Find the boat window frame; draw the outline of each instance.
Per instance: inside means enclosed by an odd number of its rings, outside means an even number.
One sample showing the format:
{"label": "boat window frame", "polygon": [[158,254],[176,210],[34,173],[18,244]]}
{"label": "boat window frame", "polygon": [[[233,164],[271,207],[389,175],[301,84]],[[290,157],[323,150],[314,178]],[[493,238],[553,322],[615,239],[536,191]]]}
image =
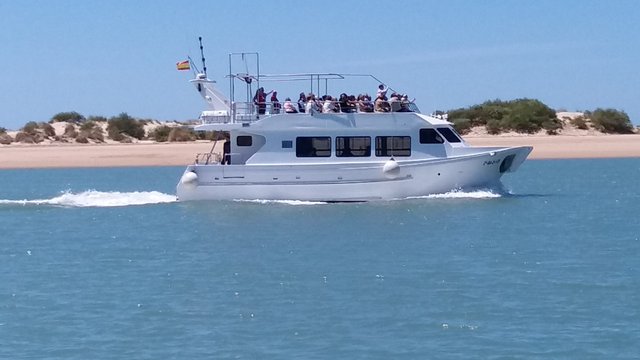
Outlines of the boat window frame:
{"label": "boat window frame", "polygon": [[[371,157],[371,136],[336,136],[335,141],[335,151],[336,157]],[[359,144],[353,144],[353,142],[359,140],[363,140],[365,148],[356,148]],[[344,141],[341,145],[340,141]]]}
{"label": "boat window frame", "polygon": [[[330,136],[302,136],[300,137],[296,137],[296,157],[302,158],[325,157],[331,157],[332,149],[332,142]],[[329,147],[319,147],[322,143],[320,142],[325,142]]]}
{"label": "boat window frame", "polygon": [[[411,136],[404,135],[402,136],[376,136],[375,141],[375,156],[378,157],[411,157]],[[401,147],[396,147],[397,141],[401,141],[405,146]],[[390,139],[392,147],[390,148],[388,147],[389,143],[389,139]],[[383,147],[382,145],[388,145]]]}
{"label": "boat window frame", "polygon": [[[250,135],[238,135],[236,138],[236,146],[241,147],[249,147],[253,146],[253,137]],[[248,142],[244,142],[244,141],[248,139]]]}
{"label": "boat window frame", "polygon": [[421,128],[419,131],[419,140],[420,144],[434,144],[439,145],[445,143],[445,137],[441,134],[434,128]]}
{"label": "boat window frame", "polygon": [[458,143],[462,142],[461,138],[460,137],[452,128],[446,127],[439,127],[435,129],[450,143]]}

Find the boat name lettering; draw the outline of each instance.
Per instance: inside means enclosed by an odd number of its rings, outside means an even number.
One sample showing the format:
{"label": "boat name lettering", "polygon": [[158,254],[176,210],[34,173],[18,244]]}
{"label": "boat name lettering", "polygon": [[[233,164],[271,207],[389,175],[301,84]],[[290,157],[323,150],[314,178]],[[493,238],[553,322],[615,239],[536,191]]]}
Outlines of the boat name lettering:
{"label": "boat name lettering", "polygon": [[488,160],[483,162],[483,165],[487,166],[494,165],[500,163],[501,159],[497,159],[499,160]]}

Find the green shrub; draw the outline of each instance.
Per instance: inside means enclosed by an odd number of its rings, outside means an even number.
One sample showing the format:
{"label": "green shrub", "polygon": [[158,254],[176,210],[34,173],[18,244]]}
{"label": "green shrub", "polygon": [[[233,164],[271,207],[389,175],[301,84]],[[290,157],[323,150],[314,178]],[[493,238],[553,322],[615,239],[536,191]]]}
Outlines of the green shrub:
{"label": "green shrub", "polygon": [[168,141],[169,135],[172,129],[172,128],[166,125],[162,125],[157,127],[151,132],[150,137],[152,137],[155,141],[160,142],[164,142]]}
{"label": "green shrub", "polygon": [[213,131],[197,131],[196,133],[195,131],[196,138],[199,140],[204,140],[213,141],[226,139],[224,136],[221,132]]}
{"label": "green shrub", "polygon": [[42,121],[39,125],[39,127],[43,130],[44,134],[48,137],[53,137],[56,135],[55,130],[50,124],[43,122]]}
{"label": "green shrub", "polygon": [[99,142],[104,142],[104,132],[101,126],[94,126],[93,129],[90,130],[89,138],[93,139]]}
{"label": "green shrub", "polygon": [[120,142],[124,140],[126,138],[120,130],[116,127],[110,127],[112,128],[107,128],[108,137],[115,141],[119,141]]}
{"label": "green shrub", "polygon": [[68,137],[73,138],[77,137],[78,134],[73,124],[67,124],[65,127],[64,136]]}
{"label": "green shrub", "polygon": [[87,121],[80,125],[79,130],[82,131],[91,131],[97,124],[92,120],[87,120]]}
{"label": "green shrub", "polygon": [[507,129],[522,133],[527,133],[531,134],[536,132],[543,128],[543,124],[547,122],[557,122],[557,117],[555,111],[538,100],[526,99],[519,99],[508,102],[507,105],[510,110],[509,113],[502,122],[503,126]]}
{"label": "green shrub", "polygon": [[492,135],[496,135],[501,133],[502,131],[502,126],[500,122],[500,120],[494,119],[490,119],[486,124],[485,126],[488,133]]}
{"label": "green shrub", "polygon": [[[121,141],[125,138],[122,134],[130,135],[128,136],[138,139],[142,139],[145,135],[145,131],[142,123],[131,117],[127,113],[122,113],[117,116],[113,117],[108,120],[107,131],[111,138],[117,141]],[[114,136],[120,139],[120,140],[114,138]],[[120,133],[120,136],[116,135]]]}
{"label": "green shrub", "polygon": [[547,123],[547,127],[554,128],[559,125],[550,123],[556,121],[556,115],[555,111],[551,109],[540,101],[531,99],[520,99],[509,101],[502,101],[498,99],[485,102],[479,105],[475,105],[465,109],[458,109],[450,111],[448,117],[449,121],[455,124],[461,121],[467,126],[487,126],[487,131],[491,134],[498,134],[502,132],[511,130],[523,133],[534,133],[543,128],[543,123]]}
{"label": "green shrub", "polygon": [[453,126],[458,133],[462,135],[466,135],[467,134],[471,131],[472,127],[471,125],[472,123],[470,119],[462,118],[456,118],[453,122]]}
{"label": "green shrub", "polygon": [[78,143],[82,143],[84,144],[89,143],[89,140],[87,136],[87,133],[83,131],[81,131],[74,140]]}
{"label": "green shrub", "polygon": [[0,144],[4,145],[8,145],[12,143],[13,142],[13,138],[5,132],[6,133],[0,133]]}
{"label": "green shrub", "polygon": [[84,121],[85,121],[85,117],[77,112],[73,111],[69,112],[61,112],[56,114],[51,118],[50,123],[58,122],[62,122],[64,121],[74,123],[80,123]]}
{"label": "green shrub", "polygon": [[0,127],[0,134],[5,134],[7,133],[7,129],[3,127]]}
{"label": "green shrub", "polygon": [[32,144],[36,142],[33,135],[29,134],[25,132],[21,131],[22,132],[18,132],[15,137],[15,142]]}
{"label": "green shrub", "polygon": [[26,123],[21,130],[25,133],[30,135],[34,135],[36,134],[38,129],[38,125],[36,122],[32,121],[31,121],[27,123]]}
{"label": "green shrub", "polygon": [[106,117],[102,116],[90,116],[85,120],[90,121],[92,121],[97,123],[98,122],[107,122],[108,120]]}
{"label": "green shrub", "polygon": [[578,129],[583,130],[588,130],[589,126],[586,120],[583,116],[579,116],[569,120],[570,124]]}
{"label": "green shrub", "polygon": [[559,130],[563,128],[562,122],[561,122],[556,119],[552,120],[547,120],[542,123],[542,128],[545,129],[548,135],[557,135]]}
{"label": "green shrub", "polygon": [[599,131],[607,133],[629,134],[633,133],[633,126],[628,116],[624,111],[620,111],[613,109],[602,109],[598,108],[588,115],[594,128]]}
{"label": "green shrub", "polygon": [[177,142],[194,141],[196,138],[195,132],[191,129],[180,127],[174,127],[170,132],[168,136],[168,141],[173,142]]}

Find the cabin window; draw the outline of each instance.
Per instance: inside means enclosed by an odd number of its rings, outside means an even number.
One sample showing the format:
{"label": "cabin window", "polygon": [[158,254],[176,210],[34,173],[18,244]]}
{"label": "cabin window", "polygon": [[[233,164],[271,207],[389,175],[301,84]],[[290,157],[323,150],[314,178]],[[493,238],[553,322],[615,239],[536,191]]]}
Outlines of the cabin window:
{"label": "cabin window", "polygon": [[371,154],[371,137],[336,137],[336,145],[335,143],[337,157],[369,157]]}
{"label": "cabin window", "polygon": [[282,148],[293,148],[293,145],[291,140],[283,140],[282,143]]}
{"label": "cabin window", "polygon": [[376,155],[381,157],[386,156],[411,156],[411,138],[408,136],[380,136],[376,138]]}
{"label": "cabin window", "polygon": [[237,146],[241,146],[248,147],[252,146],[252,136],[237,136],[236,140]]}
{"label": "cabin window", "polygon": [[438,132],[442,134],[446,139],[448,142],[453,143],[457,143],[462,142],[460,138],[451,128],[441,127],[442,128],[438,128]]}
{"label": "cabin window", "polygon": [[440,144],[444,143],[444,139],[443,138],[435,129],[429,128],[420,129],[419,135],[420,137],[420,143],[423,144]]}
{"label": "cabin window", "polygon": [[296,140],[296,157],[331,157],[331,137],[297,137]]}

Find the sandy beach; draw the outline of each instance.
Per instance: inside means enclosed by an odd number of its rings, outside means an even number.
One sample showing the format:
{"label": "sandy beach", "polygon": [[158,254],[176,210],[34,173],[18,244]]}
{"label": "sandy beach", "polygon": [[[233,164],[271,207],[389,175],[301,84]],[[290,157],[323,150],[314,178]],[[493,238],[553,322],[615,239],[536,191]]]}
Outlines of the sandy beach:
{"label": "sandy beach", "polygon": [[[111,144],[69,144],[25,145],[17,144],[0,146],[0,169],[31,168],[146,166],[182,166],[193,162],[197,153],[208,153],[211,149],[213,142],[200,141],[184,143],[157,143]],[[640,157],[640,135],[593,135],[571,136],[564,135],[554,136],[474,136],[464,137],[469,144],[477,146],[516,146],[529,145],[535,147],[529,159],[590,158]]]}
{"label": "sandy beach", "polygon": [[610,158],[640,157],[640,135],[632,134],[630,135],[580,135],[576,136],[564,135],[551,136],[547,135],[527,136],[483,136],[479,137],[471,136],[464,139],[473,146],[516,146],[529,145],[534,147],[529,159]]}
{"label": "sandy beach", "polygon": [[197,153],[208,153],[211,149],[214,142],[189,142],[187,143],[145,143],[123,144],[64,144],[42,145],[12,145],[0,147],[0,169],[31,168],[97,167],[162,166],[182,166],[193,162]]}

